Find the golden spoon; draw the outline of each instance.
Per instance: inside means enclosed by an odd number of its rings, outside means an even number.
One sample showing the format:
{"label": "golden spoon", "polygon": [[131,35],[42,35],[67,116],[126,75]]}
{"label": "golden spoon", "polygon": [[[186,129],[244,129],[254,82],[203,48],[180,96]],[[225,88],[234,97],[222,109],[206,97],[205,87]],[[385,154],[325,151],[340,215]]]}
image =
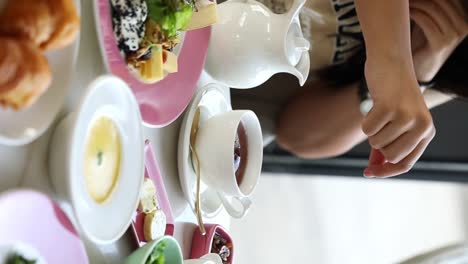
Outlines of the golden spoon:
{"label": "golden spoon", "polygon": [[196,167],[195,169],[197,178],[196,189],[196,193],[195,208],[197,219],[201,234],[205,236],[206,232],[203,222],[201,211],[200,184],[201,184],[200,165],[198,155],[195,149],[195,143],[199,125],[200,113],[200,108],[197,108],[193,118],[190,136],[190,149],[192,154],[196,161]]}

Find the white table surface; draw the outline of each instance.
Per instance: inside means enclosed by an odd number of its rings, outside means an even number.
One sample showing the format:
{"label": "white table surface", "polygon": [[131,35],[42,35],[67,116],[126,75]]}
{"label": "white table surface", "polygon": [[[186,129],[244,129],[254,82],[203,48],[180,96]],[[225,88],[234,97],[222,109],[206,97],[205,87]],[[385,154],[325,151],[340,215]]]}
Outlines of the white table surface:
{"label": "white table surface", "polygon": [[[196,227],[196,219],[184,197],[179,181],[177,165],[177,147],[179,131],[182,119],[180,116],[175,122],[163,129],[144,127],[144,137],[150,140],[166,187],[174,214],[176,223],[174,236],[179,242],[186,259],[190,250],[192,235]],[[48,177],[47,166],[48,151],[53,151],[48,148],[50,135],[54,125],[44,135],[30,145],[19,147],[0,146],[0,191],[23,187],[36,189],[54,197],[53,191]],[[98,45],[91,1],[82,0],[81,35],[77,66],[65,107],[61,116],[75,108],[87,86],[93,79],[105,72]],[[115,243],[107,245],[98,245],[85,241],[87,252],[91,263],[118,263],[135,248],[132,234],[129,230],[120,240]],[[230,218],[224,210],[213,219],[204,219],[208,223],[218,223],[228,228],[230,224]],[[198,83],[199,88],[212,81],[204,72]],[[73,218],[71,209],[68,204],[61,204],[62,208]],[[226,88],[225,94],[229,97],[229,92]]]}

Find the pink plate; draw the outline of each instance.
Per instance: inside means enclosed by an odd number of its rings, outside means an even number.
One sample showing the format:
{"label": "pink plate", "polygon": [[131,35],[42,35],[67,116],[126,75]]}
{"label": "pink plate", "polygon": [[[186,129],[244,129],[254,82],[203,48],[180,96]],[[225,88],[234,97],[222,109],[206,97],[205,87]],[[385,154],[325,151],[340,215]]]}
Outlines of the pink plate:
{"label": "pink plate", "polygon": [[47,263],[54,264],[64,263],[73,264],[87,264],[88,260],[84,246],[70,221],[62,210],[49,198],[41,193],[29,190],[21,190],[6,193],[0,196],[0,245],[10,245],[17,242],[23,243],[37,250]]}
{"label": "pink plate", "polygon": [[162,127],[167,125],[174,121],[184,110],[190,101],[196,88],[196,84],[202,72],[209,42],[211,29],[210,27],[186,32],[182,48],[178,60],[179,67],[177,73],[170,74],[163,80],[155,84],[145,84],[136,79],[129,71],[118,49],[112,28],[110,0],[95,0],[95,17],[98,24],[97,29],[101,50],[107,70],[122,79],[130,86],[138,101],[143,121],[147,124],[156,127]]}

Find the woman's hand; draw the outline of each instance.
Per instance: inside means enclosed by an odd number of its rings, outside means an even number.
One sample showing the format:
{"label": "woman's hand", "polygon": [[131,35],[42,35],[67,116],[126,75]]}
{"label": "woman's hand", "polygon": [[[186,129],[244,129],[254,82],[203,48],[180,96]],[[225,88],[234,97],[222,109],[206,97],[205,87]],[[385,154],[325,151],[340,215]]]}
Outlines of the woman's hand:
{"label": "woman's hand", "polygon": [[[366,177],[386,177],[395,176],[409,171],[420,157],[435,135],[435,130],[430,113],[425,103],[411,64],[407,60],[391,59],[382,60],[369,58],[366,63],[365,74],[371,96],[375,105],[365,118],[362,127],[364,133],[368,136],[369,142],[373,149],[371,155],[368,168],[363,172]],[[383,158],[374,158],[383,154]]]}
{"label": "woman's hand", "polygon": [[366,46],[366,57],[365,76],[374,105],[363,122],[362,128],[373,148],[379,150],[383,155],[386,161],[379,163],[373,161],[365,171],[365,176],[394,176],[408,171],[421,155],[435,134],[432,118],[426,106],[421,92],[417,82],[413,66],[410,36],[410,21],[408,0],[355,0],[355,4]]}
{"label": "woman's hand", "polygon": [[431,81],[443,65],[454,50],[468,34],[468,23],[462,8],[458,6],[456,0],[412,0],[409,2],[410,10],[410,16],[417,26],[413,32],[412,38],[413,54],[413,61],[416,74],[419,81]]}
{"label": "woman's hand", "polygon": [[[369,82],[375,82],[375,85],[369,84],[370,91],[374,101],[374,107],[363,123],[363,130],[366,134],[373,149],[370,156],[368,168],[363,172],[367,176],[394,176],[406,172],[412,168],[434,136],[435,131],[430,114],[425,105],[416,83],[409,69],[393,63],[389,59],[390,63],[379,62],[366,64],[366,76]],[[415,74],[418,80],[427,82],[432,80],[454,50],[468,34],[468,24],[464,13],[455,0],[410,0],[410,16],[417,26],[413,32],[412,39],[413,61]],[[385,76],[385,68],[387,73],[394,72],[400,66],[400,72],[390,80]],[[378,65],[380,70],[375,70]]]}

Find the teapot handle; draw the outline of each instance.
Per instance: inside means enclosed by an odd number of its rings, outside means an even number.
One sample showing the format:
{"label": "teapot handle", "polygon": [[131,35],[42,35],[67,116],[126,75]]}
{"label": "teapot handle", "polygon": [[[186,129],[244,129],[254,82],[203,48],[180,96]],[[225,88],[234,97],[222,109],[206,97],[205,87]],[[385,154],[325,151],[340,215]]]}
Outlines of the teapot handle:
{"label": "teapot handle", "polygon": [[287,13],[287,16],[290,20],[291,21],[298,16],[299,13],[301,9],[304,5],[306,1],[307,0],[294,0],[294,1],[291,7]]}

